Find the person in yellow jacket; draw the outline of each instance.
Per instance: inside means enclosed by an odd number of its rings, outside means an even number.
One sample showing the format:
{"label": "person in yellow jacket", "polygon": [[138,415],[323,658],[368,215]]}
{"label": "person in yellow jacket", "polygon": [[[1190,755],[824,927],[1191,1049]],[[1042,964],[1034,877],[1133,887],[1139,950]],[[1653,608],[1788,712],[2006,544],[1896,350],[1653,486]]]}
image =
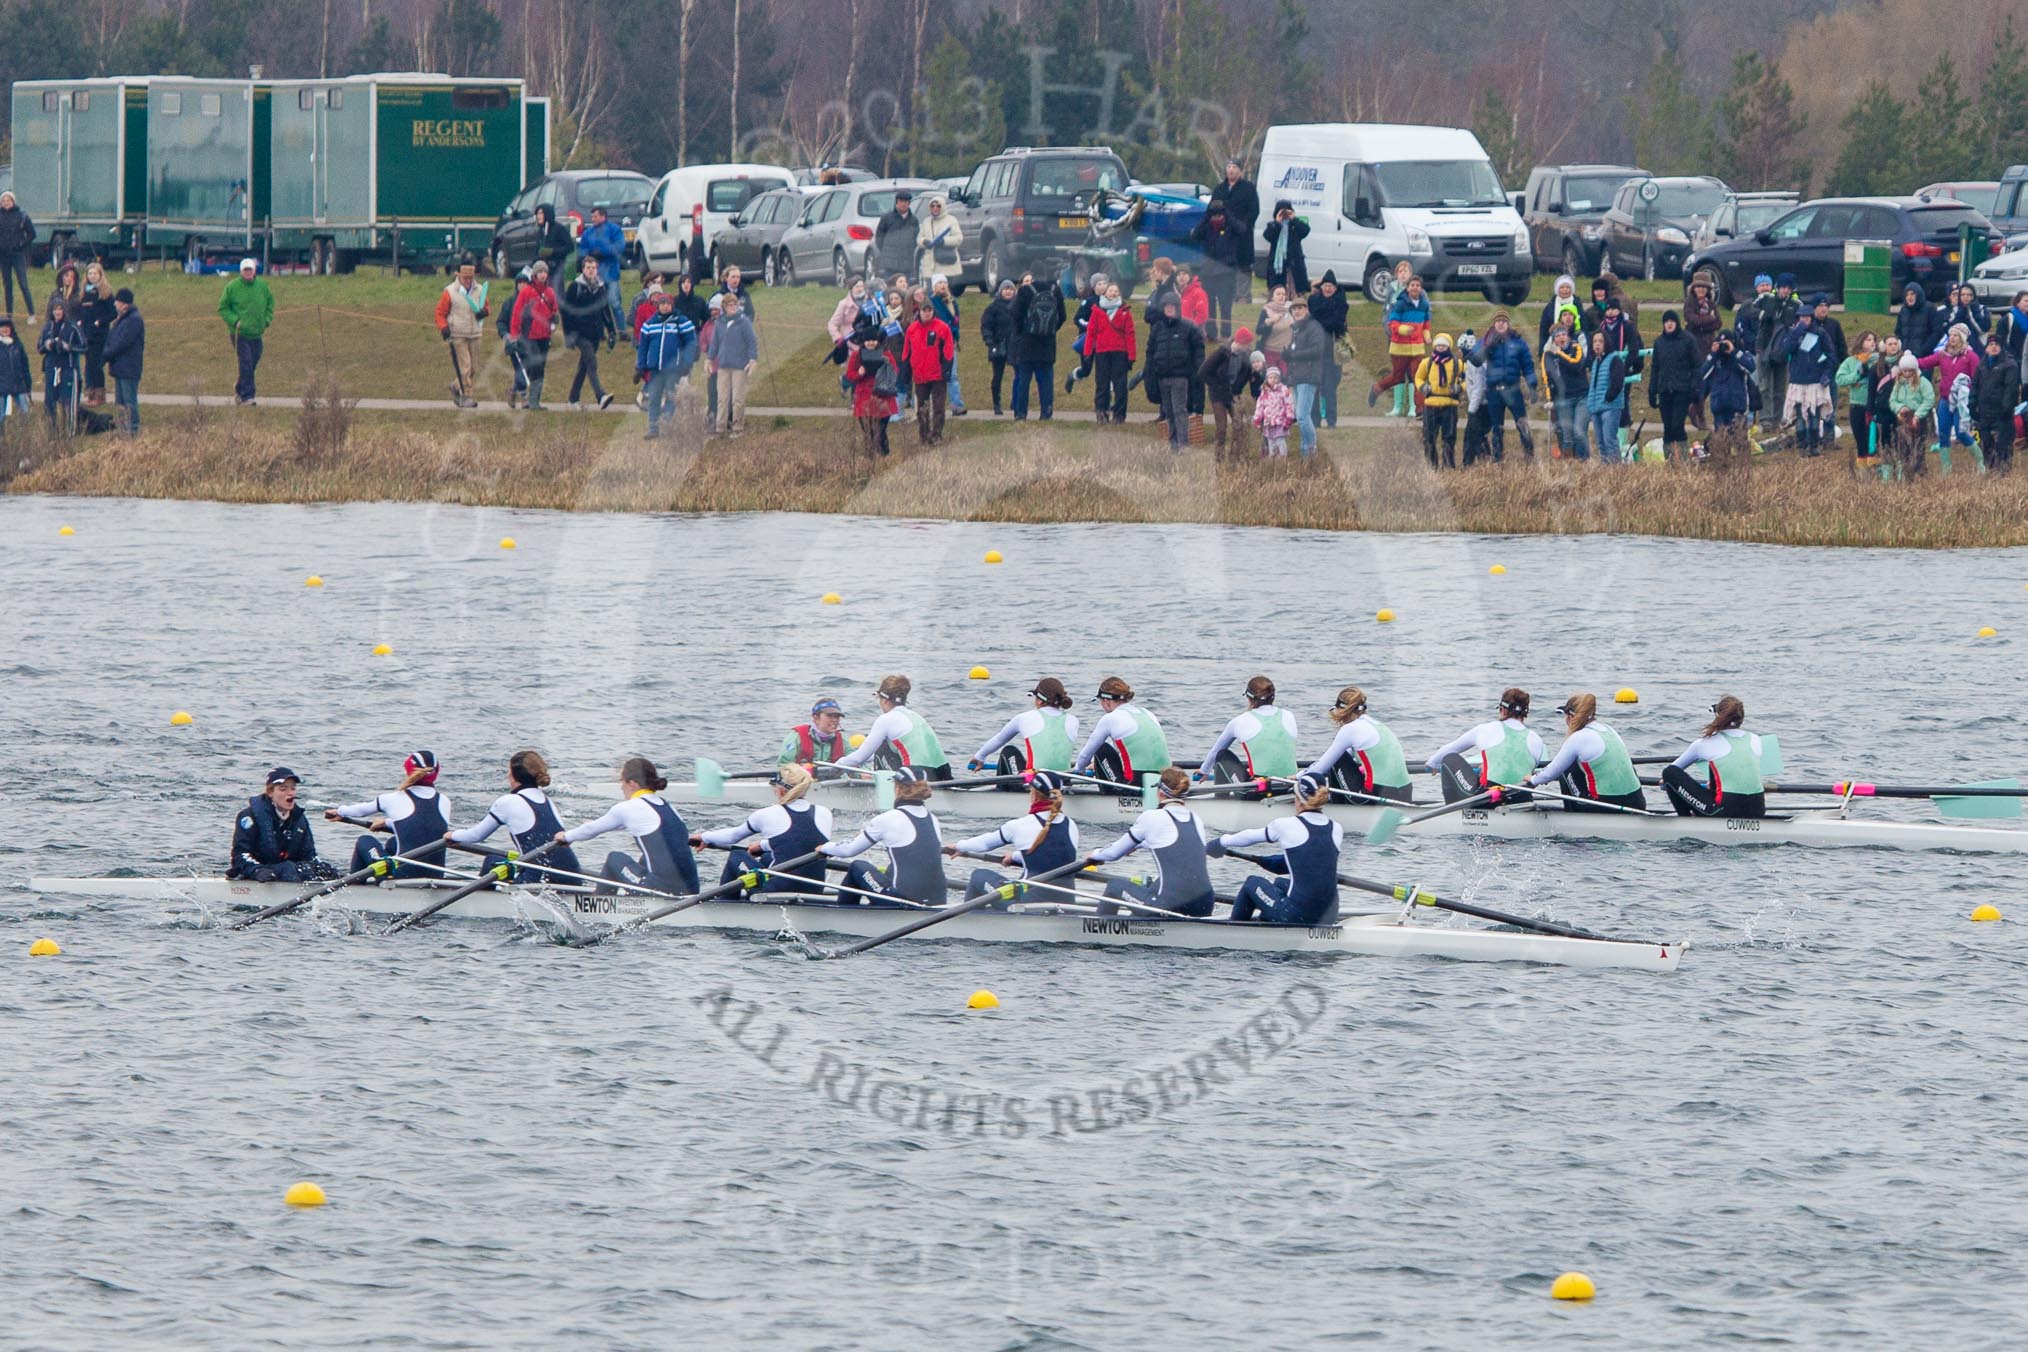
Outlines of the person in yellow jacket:
{"label": "person in yellow jacket", "polygon": [[1433,340],[1431,353],[1420,362],[1414,377],[1414,388],[1422,407],[1422,431],[1425,454],[1432,469],[1439,467],[1439,440],[1442,444],[1441,467],[1455,468],[1459,409],[1464,399],[1464,362],[1454,352],[1451,336],[1439,333]]}

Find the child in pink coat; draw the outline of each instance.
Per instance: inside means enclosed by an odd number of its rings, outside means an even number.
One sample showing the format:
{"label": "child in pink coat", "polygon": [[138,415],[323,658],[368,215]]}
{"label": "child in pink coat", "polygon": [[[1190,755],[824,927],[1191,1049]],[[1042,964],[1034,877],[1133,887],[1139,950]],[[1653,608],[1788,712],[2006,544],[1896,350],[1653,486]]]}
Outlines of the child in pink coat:
{"label": "child in pink coat", "polygon": [[1265,382],[1258,398],[1253,417],[1253,424],[1261,430],[1263,438],[1263,457],[1287,457],[1287,435],[1296,418],[1294,392],[1282,381],[1282,372],[1271,364],[1267,368]]}

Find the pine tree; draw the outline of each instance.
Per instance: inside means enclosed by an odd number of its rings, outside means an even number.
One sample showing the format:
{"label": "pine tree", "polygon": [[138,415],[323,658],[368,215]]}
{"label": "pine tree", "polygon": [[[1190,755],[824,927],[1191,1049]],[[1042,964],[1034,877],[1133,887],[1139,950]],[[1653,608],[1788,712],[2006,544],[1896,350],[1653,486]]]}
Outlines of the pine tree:
{"label": "pine tree", "polygon": [[974,75],[973,49],[955,31],[947,33],[926,62],[916,160],[923,176],[938,177],[969,172],[983,158],[999,150],[1006,142],[1001,90],[997,84]]}
{"label": "pine tree", "polygon": [[1906,191],[1909,159],[1909,111],[1894,95],[1886,80],[1877,76],[1870,80],[1839,124],[1846,140],[1825,186],[1826,193],[1849,196],[1878,195]]}
{"label": "pine tree", "polygon": [[1670,50],[1658,50],[1651,66],[1626,99],[1635,162],[1657,176],[1701,173],[1709,163],[1712,138],[1710,115],[1702,100],[1686,85],[1679,62]]}
{"label": "pine tree", "polygon": [[2028,161],[2028,47],[2024,47],[2010,16],[2007,20],[1984,73],[1974,124],[1982,173]]}
{"label": "pine tree", "polygon": [[1934,181],[1976,178],[1979,174],[1979,148],[1976,131],[1971,124],[1973,107],[1951,58],[1946,54],[1920,79],[1916,101],[1908,119],[1908,157],[1902,172],[1912,186]]}
{"label": "pine tree", "polygon": [[1735,190],[1745,191],[1805,187],[1811,175],[1795,149],[1807,117],[1796,108],[1793,87],[1755,51],[1735,55],[1730,89],[1719,99],[1716,110],[1720,133],[1717,146],[1725,178]]}

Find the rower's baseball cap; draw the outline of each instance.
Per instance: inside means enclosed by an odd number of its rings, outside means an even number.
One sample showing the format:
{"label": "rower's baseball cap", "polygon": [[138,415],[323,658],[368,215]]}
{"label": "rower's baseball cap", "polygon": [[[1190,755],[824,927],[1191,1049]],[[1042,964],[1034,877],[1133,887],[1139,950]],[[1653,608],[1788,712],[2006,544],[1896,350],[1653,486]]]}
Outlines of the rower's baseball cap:
{"label": "rower's baseball cap", "polygon": [[919,783],[928,781],[928,775],[926,771],[918,767],[907,766],[894,771],[894,778],[896,783]]}
{"label": "rower's baseball cap", "polygon": [[1296,779],[1294,787],[1295,796],[1301,799],[1311,798],[1323,790],[1324,786],[1321,780],[1315,776],[1306,774]]}
{"label": "rower's baseball cap", "polygon": [[418,776],[417,782],[426,785],[434,785],[439,767],[434,753],[428,750],[415,750],[404,761],[404,771],[406,776]]}
{"label": "rower's baseball cap", "polygon": [[843,714],[842,706],[838,700],[828,697],[818,699],[811,707],[810,713],[813,717],[824,712],[837,712]]}
{"label": "rower's baseball cap", "polygon": [[266,784],[271,787],[280,783],[289,782],[301,783],[301,779],[293,769],[285,766],[277,766],[269,771],[266,777]]}
{"label": "rower's baseball cap", "polygon": [[1043,770],[1034,773],[1030,781],[1033,792],[1042,796],[1051,796],[1062,792],[1065,787],[1065,778],[1058,772]]}

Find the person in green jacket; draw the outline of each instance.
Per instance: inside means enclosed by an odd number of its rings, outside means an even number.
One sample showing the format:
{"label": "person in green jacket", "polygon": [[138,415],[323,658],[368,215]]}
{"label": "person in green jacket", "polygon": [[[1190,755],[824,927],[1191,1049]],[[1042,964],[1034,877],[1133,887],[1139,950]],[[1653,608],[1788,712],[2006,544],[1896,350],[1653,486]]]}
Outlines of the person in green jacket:
{"label": "person in green jacket", "polygon": [[1895,367],[1895,378],[1889,399],[1889,408],[1896,420],[1892,445],[1896,467],[1903,478],[1917,477],[1924,472],[1932,428],[1931,420],[1936,404],[1935,390],[1922,375],[1914,353],[1903,353]]}
{"label": "person in green jacket", "polygon": [[255,372],[261,358],[264,334],[272,323],[275,311],[274,297],[266,282],[257,276],[258,262],[250,257],[242,260],[237,277],[227,283],[219,303],[218,311],[227,328],[236,353],[238,370],[235,392],[236,404],[251,405],[255,402]]}

